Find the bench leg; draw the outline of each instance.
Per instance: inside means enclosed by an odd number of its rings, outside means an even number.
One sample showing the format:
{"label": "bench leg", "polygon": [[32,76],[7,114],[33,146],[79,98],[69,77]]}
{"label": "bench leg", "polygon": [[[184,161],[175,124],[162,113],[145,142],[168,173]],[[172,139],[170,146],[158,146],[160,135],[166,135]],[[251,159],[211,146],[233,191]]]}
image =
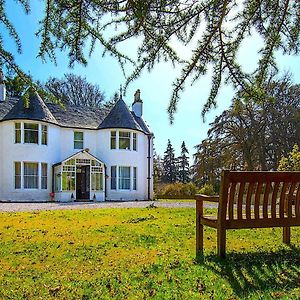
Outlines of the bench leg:
{"label": "bench leg", "polygon": [[196,231],[196,256],[204,254],[203,253],[203,226],[204,225],[200,224],[200,220],[197,220]]}
{"label": "bench leg", "polygon": [[283,243],[287,244],[288,246],[290,243],[290,237],[291,231],[290,227],[283,227]]}
{"label": "bench leg", "polygon": [[203,215],[203,202],[201,201],[196,201],[196,256],[204,254],[203,253],[203,226],[200,222],[200,220]]}
{"label": "bench leg", "polygon": [[220,228],[218,228],[217,231],[217,253],[219,257],[224,258],[225,258],[226,248],[226,229]]}

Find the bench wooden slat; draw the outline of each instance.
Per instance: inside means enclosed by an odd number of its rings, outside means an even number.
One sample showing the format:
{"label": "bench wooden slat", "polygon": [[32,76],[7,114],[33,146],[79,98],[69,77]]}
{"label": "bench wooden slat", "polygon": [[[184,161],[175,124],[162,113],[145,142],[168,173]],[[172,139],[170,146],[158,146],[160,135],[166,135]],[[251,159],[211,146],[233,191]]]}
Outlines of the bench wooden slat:
{"label": "bench wooden slat", "polygon": [[287,210],[286,212],[288,216],[288,218],[292,218],[293,212],[293,197],[294,193],[297,183],[292,183],[290,187],[290,188],[287,198],[286,202],[287,204]]}
{"label": "bench wooden slat", "polygon": [[263,183],[261,182],[259,182],[257,186],[256,192],[255,195],[254,212],[254,217],[255,219],[259,219],[260,202],[261,194]]}
{"label": "bench wooden slat", "polygon": [[229,182],[237,182],[235,183],[244,182],[252,182],[257,183],[262,182],[260,183],[267,182],[291,182],[289,183],[297,182],[299,181],[300,173],[300,172],[296,171],[285,172],[271,171],[231,171],[228,176],[229,176]]}
{"label": "bench wooden slat", "polygon": [[285,212],[285,207],[286,193],[289,186],[289,183],[285,182],[284,182],[281,190],[279,204],[279,214],[280,218],[284,218]]}
{"label": "bench wooden slat", "polygon": [[230,186],[229,201],[228,207],[228,211],[229,219],[234,219],[234,205],[235,195],[236,183],[232,183]]}
{"label": "bench wooden slat", "polygon": [[279,189],[279,187],[280,183],[276,182],[273,187],[273,190],[271,202],[271,217],[274,218],[276,217],[277,205],[277,197]]}
{"label": "bench wooden slat", "polygon": [[263,218],[267,219],[268,217],[268,208],[270,192],[271,187],[271,183],[269,182],[268,181],[265,187],[265,189],[263,201]]}
{"label": "bench wooden slat", "polygon": [[251,206],[253,190],[255,186],[255,182],[254,184],[253,182],[249,184],[248,187],[246,201],[246,219],[251,219]]}
{"label": "bench wooden slat", "polygon": [[296,200],[295,209],[295,213],[297,217],[300,217],[300,182],[298,185],[298,189],[296,195]]}
{"label": "bench wooden slat", "polygon": [[237,219],[242,219],[243,217],[243,199],[245,187],[245,183],[244,182],[239,185],[239,191],[237,203]]}

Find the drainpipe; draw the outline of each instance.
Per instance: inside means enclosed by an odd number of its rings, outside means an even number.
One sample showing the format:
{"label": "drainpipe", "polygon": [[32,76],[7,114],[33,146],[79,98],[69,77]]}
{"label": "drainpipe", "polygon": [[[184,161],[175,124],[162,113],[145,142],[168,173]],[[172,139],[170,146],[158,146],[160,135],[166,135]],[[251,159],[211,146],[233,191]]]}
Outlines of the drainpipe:
{"label": "drainpipe", "polygon": [[55,176],[54,171],[54,167],[52,164],[52,193],[54,193],[54,184]]}
{"label": "drainpipe", "polygon": [[106,201],[107,195],[107,168],[105,164],[104,167],[104,176],[105,180],[104,184],[105,192],[105,197],[104,201]]}
{"label": "drainpipe", "polygon": [[148,162],[148,174],[147,178],[148,188],[148,200],[151,200],[150,197],[151,178],[151,159],[150,161],[151,157],[151,139],[152,135],[150,133],[148,136],[148,154],[147,158]]}

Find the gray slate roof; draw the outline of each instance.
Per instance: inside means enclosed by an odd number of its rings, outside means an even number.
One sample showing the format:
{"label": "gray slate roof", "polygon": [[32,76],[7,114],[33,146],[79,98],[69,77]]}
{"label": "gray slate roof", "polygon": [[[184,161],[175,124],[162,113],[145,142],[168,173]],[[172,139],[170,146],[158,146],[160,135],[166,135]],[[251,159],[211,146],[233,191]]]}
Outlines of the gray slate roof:
{"label": "gray slate roof", "polygon": [[122,99],[120,99],[115,105],[105,119],[100,125],[98,128],[100,129],[113,128],[120,128],[133,129],[141,131],[146,133],[150,133],[149,129],[147,127],[141,118],[136,117],[134,113],[129,111],[128,107]]}
{"label": "gray slate roof", "polygon": [[29,102],[29,108],[25,107],[23,100],[23,99],[20,98],[10,110],[3,118],[2,120],[25,119],[45,121],[46,122],[53,123],[57,124],[57,122],[47,106],[41,98],[37,93],[35,93],[30,95]]}
{"label": "gray slate roof", "polygon": [[75,106],[71,105],[63,107],[57,104],[49,103],[45,103],[37,93],[30,97],[30,103],[29,108],[25,108],[22,99],[8,98],[6,101],[0,102],[0,121],[20,119],[37,120],[56,124],[63,127],[89,129],[120,128],[131,129],[140,131],[150,135],[150,130],[144,122],[142,118],[137,117],[133,112],[130,112],[128,107],[122,99],[118,101],[109,113],[105,110],[90,107],[80,106]]}
{"label": "gray slate roof", "polygon": [[98,108],[70,105],[64,107],[64,108],[57,104],[47,103],[49,109],[57,121],[59,125],[65,127],[93,129],[97,129],[100,123],[106,118],[107,112]]}

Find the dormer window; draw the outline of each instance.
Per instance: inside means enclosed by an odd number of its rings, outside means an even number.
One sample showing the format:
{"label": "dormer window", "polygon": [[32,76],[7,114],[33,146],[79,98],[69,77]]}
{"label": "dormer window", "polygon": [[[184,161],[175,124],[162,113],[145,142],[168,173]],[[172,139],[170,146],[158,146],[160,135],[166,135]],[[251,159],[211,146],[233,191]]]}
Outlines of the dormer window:
{"label": "dormer window", "polygon": [[84,145],[84,140],[83,142],[84,137],[83,132],[74,131],[74,149],[83,149]]}

